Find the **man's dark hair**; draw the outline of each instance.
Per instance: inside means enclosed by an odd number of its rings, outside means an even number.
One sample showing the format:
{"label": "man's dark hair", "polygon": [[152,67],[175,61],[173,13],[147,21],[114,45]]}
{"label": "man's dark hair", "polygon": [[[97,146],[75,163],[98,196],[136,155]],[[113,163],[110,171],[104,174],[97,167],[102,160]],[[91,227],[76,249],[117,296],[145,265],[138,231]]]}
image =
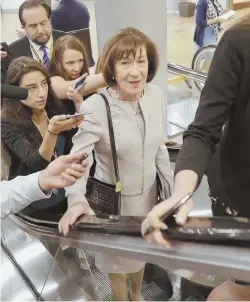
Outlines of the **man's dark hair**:
{"label": "man's dark hair", "polygon": [[30,9],[36,7],[42,6],[45,10],[47,13],[48,18],[50,18],[51,14],[51,7],[43,0],[27,0],[23,2],[19,8],[19,18],[20,22],[23,26],[25,25],[25,21],[23,19],[23,11],[26,9]]}

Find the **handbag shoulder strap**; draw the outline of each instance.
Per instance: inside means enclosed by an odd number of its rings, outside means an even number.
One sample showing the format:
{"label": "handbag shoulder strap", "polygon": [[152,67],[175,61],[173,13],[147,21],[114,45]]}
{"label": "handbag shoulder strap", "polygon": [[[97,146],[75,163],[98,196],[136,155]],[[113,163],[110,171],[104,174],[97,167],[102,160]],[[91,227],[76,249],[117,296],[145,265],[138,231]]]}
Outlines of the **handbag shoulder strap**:
{"label": "handbag shoulder strap", "polygon": [[116,149],[114,132],[113,125],[110,108],[109,103],[106,96],[102,93],[98,94],[104,99],[106,107],[108,123],[109,130],[110,142],[112,154],[114,168],[116,183],[116,192],[120,192],[121,190],[121,186],[119,174],[119,169],[118,165]]}

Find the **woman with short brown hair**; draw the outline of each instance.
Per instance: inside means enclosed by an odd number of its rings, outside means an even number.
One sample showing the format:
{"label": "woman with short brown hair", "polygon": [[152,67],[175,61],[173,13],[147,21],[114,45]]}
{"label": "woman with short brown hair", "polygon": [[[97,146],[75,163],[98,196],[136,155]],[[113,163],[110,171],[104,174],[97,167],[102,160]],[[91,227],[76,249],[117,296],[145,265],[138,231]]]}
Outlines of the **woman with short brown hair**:
{"label": "woman with short brown hair", "polygon": [[107,84],[111,87],[115,85],[114,72],[115,74],[114,67],[116,62],[122,60],[123,56],[128,57],[132,54],[134,58],[135,57],[137,49],[141,49],[142,45],[145,49],[147,54],[148,66],[148,71],[146,81],[148,83],[152,81],[158,69],[159,59],[157,49],[155,44],[145,34],[134,28],[130,27],[125,30],[121,30],[115,37],[110,38],[104,47],[101,62],[102,69],[102,73]]}
{"label": "woman with short brown hair", "polygon": [[[106,81],[110,85],[101,90],[109,102],[114,130],[116,149],[121,180],[121,215],[143,216],[158,202],[157,177],[157,170],[162,174],[168,186],[172,186],[172,173],[167,149],[165,145],[166,116],[164,96],[160,88],[149,83],[155,76],[158,65],[158,54],[155,45],[148,37],[138,30],[133,28],[127,28],[120,31],[108,41],[103,50],[100,65]],[[114,183],[114,172],[106,110],[104,99],[100,95],[96,94],[86,100],[81,106],[81,110],[94,112],[90,115],[86,115],[84,125],[73,138],[73,144],[72,153],[83,152],[90,154],[94,149],[96,162],[95,177],[99,180],[110,184]],[[145,263],[139,261],[98,253],[96,257],[96,265],[102,271],[108,273],[115,299],[119,301],[127,300],[126,289],[126,278],[130,278],[132,291],[131,296],[133,301],[142,300],[140,295]],[[75,218],[85,213],[94,214],[85,197],[88,174],[67,191],[69,208],[59,223],[59,230],[67,234],[70,225],[75,222]]]}

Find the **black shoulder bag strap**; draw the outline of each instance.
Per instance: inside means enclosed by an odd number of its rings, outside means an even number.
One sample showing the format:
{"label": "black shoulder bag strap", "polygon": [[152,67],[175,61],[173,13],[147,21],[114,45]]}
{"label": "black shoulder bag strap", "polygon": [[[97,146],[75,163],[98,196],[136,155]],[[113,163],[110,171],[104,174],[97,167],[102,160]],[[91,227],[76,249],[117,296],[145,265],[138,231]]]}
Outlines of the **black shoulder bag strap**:
{"label": "black shoulder bag strap", "polygon": [[106,97],[103,93],[98,94],[104,99],[106,107],[108,123],[109,130],[110,142],[112,154],[114,169],[116,182],[115,186],[115,190],[117,194],[117,199],[118,203],[117,206],[117,210],[118,216],[120,216],[121,208],[121,185],[120,180],[118,163],[117,158],[116,148],[115,141],[114,132],[111,114],[109,103]]}

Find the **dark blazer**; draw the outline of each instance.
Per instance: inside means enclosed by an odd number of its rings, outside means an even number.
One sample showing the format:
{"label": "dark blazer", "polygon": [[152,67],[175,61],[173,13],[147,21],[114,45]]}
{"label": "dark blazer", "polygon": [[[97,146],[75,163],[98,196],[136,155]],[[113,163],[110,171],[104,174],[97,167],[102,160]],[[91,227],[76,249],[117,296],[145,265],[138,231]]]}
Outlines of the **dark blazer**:
{"label": "dark blazer", "polygon": [[243,27],[234,27],[225,32],[217,47],[200,100],[195,119],[184,134],[184,140],[183,145],[177,160],[176,169],[175,173],[185,169],[189,169],[195,171],[198,175],[200,180],[205,172],[207,172],[208,180],[212,194],[219,197],[222,201],[242,214],[242,215],[250,217],[250,202],[249,198],[250,194],[250,26]]}
{"label": "dark blazer", "polygon": [[[13,42],[9,45],[9,48],[11,52],[11,58],[12,60],[19,57],[23,56],[32,57],[32,53],[30,48],[29,41],[27,37],[23,37]],[[55,41],[55,40],[61,36],[61,34],[55,31],[52,31],[53,40]]]}
{"label": "dark blazer", "polygon": [[28,118],[23,122],[15,120],[11,118],[5,118],[3,115],[1,118],[1,139],[3,144],[11,159],[11,164],[9,170],[9,180],[14,178],[20,175],[28,175],[37,172],[46,168],[49,162],[42,157],[39,153],[38,150],[42,142],[42,138],[40,133]]}
{"label": "dark blazer", "polygon": [[194,42],[201,47],[203,46],[204,30],[207,25],[206,14],[208,7],[207,1],[205,0],[199,0],[196,7],[196,14],[194,39]]}
{"label": "dark blazer", "polygon": [[[10,65],[11,61],[17,58],[22,56],[33,57],[32,54],[30,47],[28,38],[27,37],[23,37],[13,42],[9,45],[9,49],[11,54],[6,59],[5,57],[2,61],[4,68],[2,68],[1,72],[3,77],[5,78],[8,67]],[[58,38],[62,35],[61,33],[54,31],[52,31],[53,40],[55,41]]]}
{"label": "dark blazer", "polygon": [[[39,131],[32,121],[28,110],[23,106],[20,113],[16,116],[11,117],[2,113],[1,118],[1,140],[11,159],[11,163],[9,171],[9,179],[12,179],[20,175],[26,175],[37,172],[47,167],[49,162],[42,157],[39,153],[39,149],[43,139]],[[72,144],[72,137],[75,132],[75,128],[74,131],[66,131],[61,133],[60,137],[61,141],[64,140],[62,154],[69,154]],[[64,108],[58,107],[57,111],[47,109],[48,117],[50,118],[56,114],[64,114]]]}

